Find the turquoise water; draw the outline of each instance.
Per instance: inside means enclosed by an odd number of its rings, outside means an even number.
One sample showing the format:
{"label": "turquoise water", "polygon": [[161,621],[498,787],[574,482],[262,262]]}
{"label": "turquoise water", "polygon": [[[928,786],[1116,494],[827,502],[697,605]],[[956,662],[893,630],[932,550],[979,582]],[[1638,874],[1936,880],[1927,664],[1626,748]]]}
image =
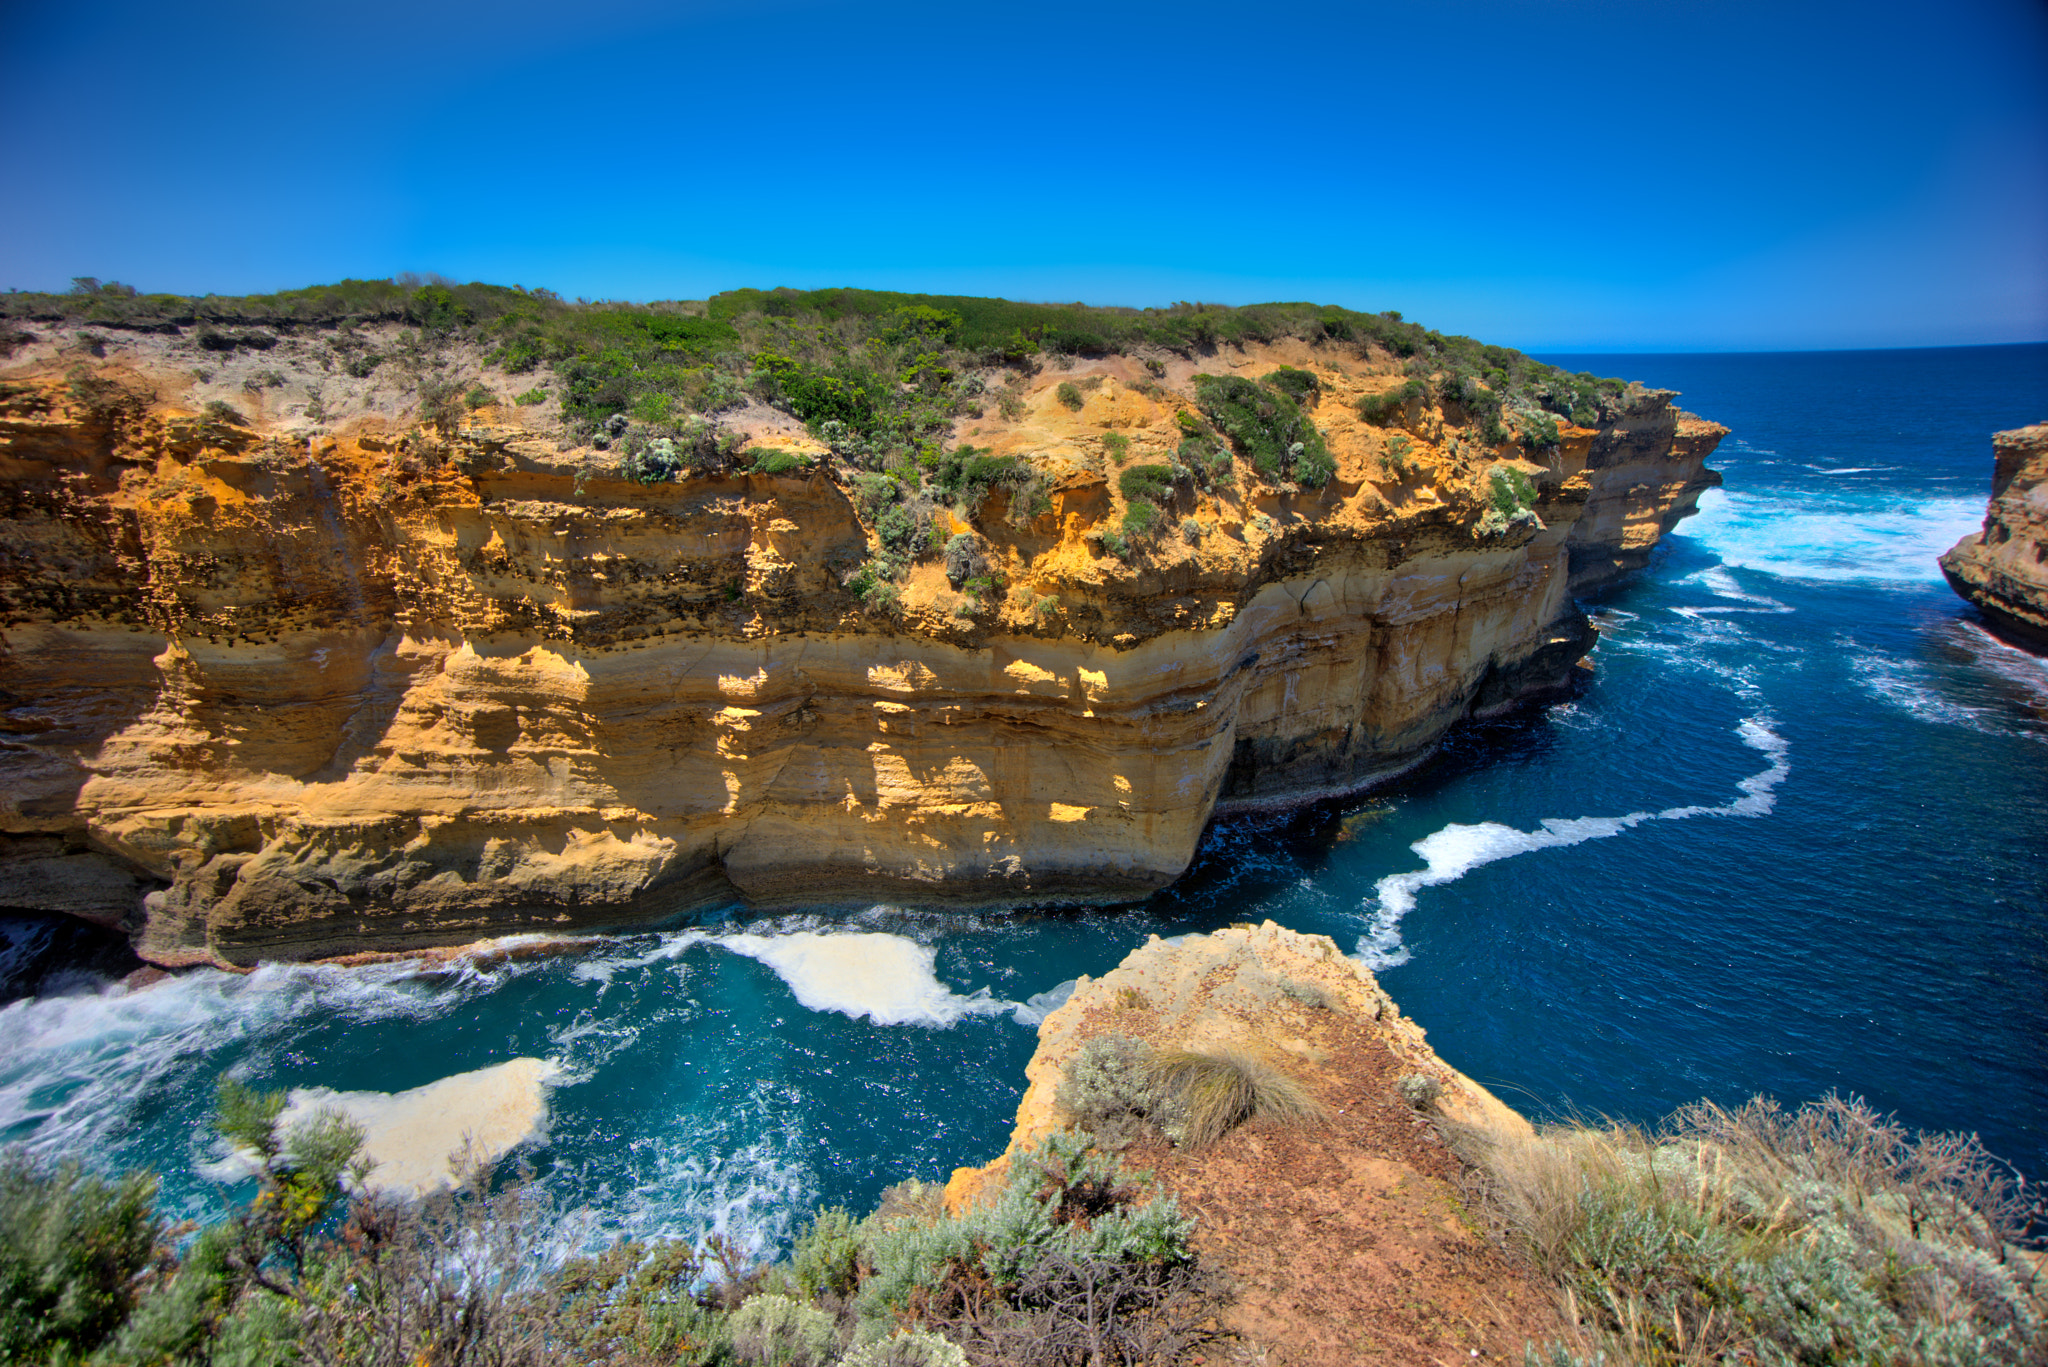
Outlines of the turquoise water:
{"label": "turquoise water", "polygon": [[694,928],[619,936],[574,955],[426,976],[403,969],[268,968],[244,979],[205,971],[135,994],[82,967],[0,1011],[0,1136],[106,1163],[156,1165],[174,1208],[203,1216],[220,1198],[197,1169],[215,1156],[202,1121],[222,1070],[265,1085],[394,1091],[524,1054],[560,1060],[548,1133],[527,1155],[561,1202],[603,1232],[729,1233],[768,1245],[816,1201],[868,1205],[887,1182],[984,1160],[1004,1144],[1041,1013],[1064,981],[1106,971],[1146,937],[1265,917],[1333,937],[1369,962],[1443,1055],[1531,1112],[1653,1118],[1687,1099],[1856,1091],[1918,1126],[1971,1130],[2035,1177],[2048,1169],[2048,663],[1999,644],[1941,582],[1932,557],[1981,520],[1992,430],[2048,416],[2048,347],[1890,353],[1556,359],[1685,391],[1685,405],[1735,429],[1715,463],[1728,478],[1642,577],[1588,605],[1606,631],[1590,686],[1567,705],[1454,733],[1438,759],[1394,788],[1340,808],[1218,824],[1186,879],[1140,907],[1085,914],[929,915],[879,907],[856,915],[707,920]]}

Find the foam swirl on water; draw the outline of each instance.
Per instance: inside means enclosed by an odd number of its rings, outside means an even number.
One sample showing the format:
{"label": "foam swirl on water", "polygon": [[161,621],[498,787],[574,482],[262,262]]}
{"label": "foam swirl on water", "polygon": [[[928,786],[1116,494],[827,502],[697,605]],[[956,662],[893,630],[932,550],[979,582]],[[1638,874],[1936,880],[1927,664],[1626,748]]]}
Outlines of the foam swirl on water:
{"label": "foam swirl on water", "polygon": [[1410,845],[1426,861],[1424,869],[1385,876],[1375,884],[1375,901],[1367,933],[1360,939],[1355,957],[1377,971],[1407,963],[1412,955],[1399,936],[1399,923],[1416,906],[1416,894],[1423,888],[1447,884],[1482,866],[1536,850],[1564,847],[1617,836],[1645,822],[1688,819],[1704,816],[1763,817],[1775,806],[1775,790],[1789,774],[1788,746],[1764,714],[1744,718],[1736,730],[1743,743],[1769,757],[1769,766],[1737,784],[1743,796],[1723,805],[1690,805],[1609,817],[1545,818],[1533,832],[1496,823],[1451,824]]}

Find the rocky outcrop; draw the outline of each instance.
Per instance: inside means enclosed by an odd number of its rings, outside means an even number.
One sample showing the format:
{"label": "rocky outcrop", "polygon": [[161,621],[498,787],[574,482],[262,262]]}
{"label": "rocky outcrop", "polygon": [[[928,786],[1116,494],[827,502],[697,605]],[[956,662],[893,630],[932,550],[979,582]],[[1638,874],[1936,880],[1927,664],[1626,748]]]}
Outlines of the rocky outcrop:
{"label": "rocky outcrop", "polygon": [[1061,1084],[1087,1041],[1105,1033],[1123,1033],[1160,1049],[1245,1050],[1269,1056],[1291,1071],[1317,1072],[1330,1062],[1326,1043],[1311,1039],[1333,1020],[1363,1026],[1404,1075],[1424,1075],[1437,1083],[1432,1106],[1464,1125],[1530,1134],[1527,1120],[1433,1054],[1419,1025],[1404,1016],[1370,971],[1344,954],[1328,936],[1297,933],[1270,921],[1168,940],[1153,936],[1102,978],[1079,978],[1065,1001],[1042,1020],[1011,1139],[1003,1155],[983,1167],[956,1169],[947,1188],[947,1204],[956,1211],[999,1190],[1011,1156],[1034,1149],[1049,1135],[1076,1123],[1057,1102]]}
{"label": "rocky outcrop", "polygon": [[1993,628],[2037,653],[2048,653],[2048,423],[1994,434],[1993,488],[1981,533],[1962,539],[1940,558],[1942,570],[1956,592],[1979,608]]}
{"label": "rocky outcrop", "polygon": [[1199,1220],[1193,1238],[1201,1259],[1224,1270],[1235,1292],[1222,1327],[1280,1361],[1305,1364],[1401,1364],[1520,1357],[1526,1346],[1561,1335],[1551,1297],[1484,1236],[1464,1203],[1466,1170],[1443,1141],[1447,1129],[1495,1142],[1534,1136],[1527,1121],[1439,1058],[1370,975],[1326,937],[1300,935],[1269,922],[1167,941],[1154,937],[1101,979],[1081,979],[1068,1000],[1043,1020],[1009,1150],[985,1167],[956,1169],[945,1193],[954,1213],[1000,1193],[1013,1155],[1029,1151],[1055,1130],[1077,1125],[1058,1103],[1061,1083],[1089,1039],[1122,1035],[1152,1050],[1250,1056],[1284,1073],[1321,1103],[1321,1117],[1288,1123],[1255,1119],[1207,1145],[1171,1145],[1146,1126],[1123,1153]]}
{"label": "rocky outcrop", "polygon": [[[1668,393],[1636,390],[1600,429],[1570,428],[1533,460],[1427,413],[1394,445],[1349,406],[1385,378],[1300,342],[1203,358],[1201,368],[1256,374],[1282,361],[1317,371],[1336,478],[1314,491],[1256,479],[1173,490],[1166,533],[1120,557],[1103,540],[1124,509],[1116,466],[1171,458],[1194,360],[1147,367],[1116,356],[1031,378],[1006,416],[960,421],[959,440],[1031,456],[1050,508],[1012,520],[1003,494],[938,516],[977,533],[957,586],[942,555],[915,565],[890,613],[862,604],[843,584],[878,542],[850,479],[824,467],[638,484],[611,454],[574,448],[519,409],[487,407],[446,435],[395,414],[363,414],[334,431],[208,417],[182,406],[190,377],[143,356],[71,379],[30,354],[0,397],[0,903],[125,924],[153,961],[246,963],[650,920],[717,903],[1105,901],[1142,895],[1177,877],[1216,811],[1351,792],[1414,765],[1454,721],[1556,691],[1594,637],[1571,594],[1636,564],[1714,478],[1703,464],[1723,429],[1677,412]],[[1506,461],[1535,481],[1533,515],[1486,523],[1488,473]],[[786,417],[754,407],[731,425],[801,455],[816,449]]]}

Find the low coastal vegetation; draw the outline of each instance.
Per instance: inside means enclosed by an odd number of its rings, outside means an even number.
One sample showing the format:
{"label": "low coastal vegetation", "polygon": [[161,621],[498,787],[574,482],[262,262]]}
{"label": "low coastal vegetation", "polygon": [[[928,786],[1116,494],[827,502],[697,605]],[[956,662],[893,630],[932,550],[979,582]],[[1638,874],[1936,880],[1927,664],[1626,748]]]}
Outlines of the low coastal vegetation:
{"label": "low coastal vegetation", "polygon": [[[1187,522],[1173,503],[1248,484],[1284,491],[1324,489],[1338,471],[1319,413],[1325,387],[1314,371],[1287,364],[1258,376],[1200,373],[1203,360],[1232,348],[1299,342],[1392,386],[1357,402],[1357,417],[1383,432],[1384,469],[1404,480],[1400,429],[1437,432],[1447,422],[1502,454],[1545,452],[1560,443],[1560,422],[1596,426],[1618,419],[1631,395],[1626,382],[1566,372],[1509,349],[1436,332],[1400,316],[1301,303],[1120,308],[849,289],[738,289],[703,300],[637,303],[564,299],[548,290],[404,276],[237,297],[146,294],[120,283],[81,277],[70,292],[0,294],[0,356],[13,353],[40,328],[73,338],[77,354],[104,358],[110,336],[172,333],[194,344],[200,382],[239,356],[290,357],[299,370],[293,401],[311,424],[337,422],[348,409],[321,381],[367,381],[445,439],[500,408],[532,410],[572,448],[612,452],[628,479],[652,485],[698,476],[827,474],[842,484],[883,476],[900,492],[864,508],[892,508],[880,553],[841,576],[871,611],[889,612],[910,566],[941,548],[945,536],[905,534],[905,519],[926,527],[941,508],[972,525],[995,494],[1013,524],[1048,513],[1057,465],[1027,451],[998,454],[968,440],[985,414],[1020,421],[1039,372],[1120,355],[1133,361],[1131,388],[1162,401],[1171,362],[1192,363],[1192,380],[1179,370],[1180,433],[1164,485],[1145,490],[1098,537],[1101,550],[1128,560]],[[750,450],[741,430],[769,408],[800,422],[820,451]],[[1071,418],[1083,418],[1103,375],[1058,380],[1049,396]],[[1096,460],[1123,466],[1130,438],[1105,426]],[[251,419],[228,400],[208,401],[208,421],[242,428]],[[285,383],[283,371],[265,368],[249,390]]]}
{"label": "low coastal vegetation", "polygon": [[[1242,1124],[1316,1128],[1330,1112],[1290,1073],[1243,1049],[1166,1049],[1115,1032],[1091,1038],[1067,1069],[1057,1100],[1074,1125],[1011,1157],[981,1201],[950,1213],[935,1185],[901,1182],[865,1218],[821,1208],[778,1261],[759,1262],[722,1235],[575,1250],[576,1231],[529,1180],[498,1180],[474,1163],[456,1190],[413,1201],[368,1190],[359,1129],[331,1111],[280,1128],[285,1097],[224,1082],[215,1125],[248,1169],[252,1191],[206,1228],[167,1225],[153,1210],[154,1182],[0,1152],[0,1362],[240,1367],[292,1364],[729,1364],[733,1367],[1071,1367],[1252,1359],[1219,1325],[1232,1293],[1228,1272],[1197,1255],[1194,1217],[1119,1154],[1139,1142],[1202,1150]],[[1913,1134],[1859,1102],[1831,1098],[1788,1112],[1766,1101],[1685,1107],[1660,1128],[1557,1126],[1522,1134],[1463,1126],[1438,1113],[1436,1079],[1407,1074],[1395,1090],[1442,1131],[1466,1166],[1459,1219],[1487,1230],[1557,1292],[1565,1336],[1526,1348],[1525,1367],[1685,1367],[1746,1363],[1783,1367],[1963,1367],[2048,1361],[2048,1328],[2036,1255],[2018,1247],[2042,1212],[2024,1184],[1969,1136]]]}
{"label": "low coastal vegetation", "polygon": [[780,1262],[756,1263],[732,1240],[621,1242],[596,1252],[568,1253],[575,1223],[560,1221],[532,1182],[497,1182],[478,1164],[456,1190],[414,1201],[364,1190],[360,1130],[332,1111],[281,1129],[285,1097],[225,1083],[215,1125],[247,1166],[255,1191],[205,1229],[167,1225],[153,1210],[154,1180],[141,1173],[110,1181],[71,1163],[41,1164],[14,1150],[0,1154],[0,1361],[133,1367],[280,1367],[292,1363],[517,1367],[544,1364],[730,1364],[735,1367],[957,1367],[969,1364],[1179,1363],[1214,1336],[1218,1283],[1189,1247],[1193,1220],[1137,1170],[1068,1131],[1015,1158],[1000,1194],[960,1215],[948,1214],[935,1186],[899,1183],[864,1220],[837,1208],[819,1210]]}
{"label": "low coastal vegetation", "polygon": [[1470,1169],[1471,1207],[1558,1288],[1579,1340],[1529,1355],[1541,1367],[1756,1363],[1774,1367],[1881,1364],[1891,1367],[1967,1367],[2048,1362],[2048,1310],[2037,1253],[2018,1246],[2040,1232],[2041,1205],[2012,1170],[1988,1154],[1974,1135],[1913,1134],[1861,1101],[1830,1097],[1789,1112],[1762,1098],[1731,1110],[1705,1102],[1683,1108],[1655,1131],[1624,1125],[1550,1127],[1527,1138],[1446,1127]]}

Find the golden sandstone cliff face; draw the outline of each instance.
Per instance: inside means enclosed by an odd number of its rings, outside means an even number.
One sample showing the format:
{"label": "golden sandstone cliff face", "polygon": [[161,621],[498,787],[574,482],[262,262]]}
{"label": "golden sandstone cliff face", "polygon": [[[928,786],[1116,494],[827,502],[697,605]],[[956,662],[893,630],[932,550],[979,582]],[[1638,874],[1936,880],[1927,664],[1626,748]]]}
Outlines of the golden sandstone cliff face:
{"label": "golden sandstone cliff face", "polygon": [[[986,604],[955,592],[934,563],[914,570],[896,616],[867,615],[840,582],[874,543],[846,489],[823,472],[630,483],[605,454],[562,450],[508,406],[445,438],[399,421],[358,420],[332,435],[223,425],[149,398],[188,384],[140,364],[70,381],[21,365],[0,395],[0,906],[61,911],[132,930],[145,957],[167,964],[319,956],[531,930],[649,921],[709,903],[1106,900],[1140,895],[1177,877],[1216,810],[1351,791],[1412,765],[1455,720],[1555,688],[1593,639],[1570,594],[1633,568],[1716,478],[1703,464],[1723,432],[1649,392],[1602,430],[1565,427],[1562,447],[1520,466],[1537,481],[1539,517],[1488,534],[1477,526],[1492,461],[1439,413],[1423,415],[1404,471],[1348,406],[1384,380],[1294,344],[1204,359],[1202,369],[1257,374],[1282,361],[1318,370],[1338,477],[1313,492],[1246,481],[1217,495],[1182,491],[1173,529],[1124,563],[1098,541],[1123,508],[1102,436],[1125,434],[1133,462],[1167,451],[1193,363],[1176,359],[1158,385],[1124,357],[1035,376],[1015,420],[962,425],[962,439],[1032,454],[1054,477],[1053,512],[1017,526],[990,505],[973,520],[1010,595]],[[803,446],[786,418],[755,407],[735,425],[782,447]],[[1059,380],[1087,386],[1079,412],[1056,401]]]}
{"label": "golden sandstone cliff face", "polygon": [[1994,486],[1981,533],[1962,539],[1941,558],[1942,569],[1956,592],[1980,608],[1992,624],[2036,652],[2048,653],[2048,423],[1994,434]]}

